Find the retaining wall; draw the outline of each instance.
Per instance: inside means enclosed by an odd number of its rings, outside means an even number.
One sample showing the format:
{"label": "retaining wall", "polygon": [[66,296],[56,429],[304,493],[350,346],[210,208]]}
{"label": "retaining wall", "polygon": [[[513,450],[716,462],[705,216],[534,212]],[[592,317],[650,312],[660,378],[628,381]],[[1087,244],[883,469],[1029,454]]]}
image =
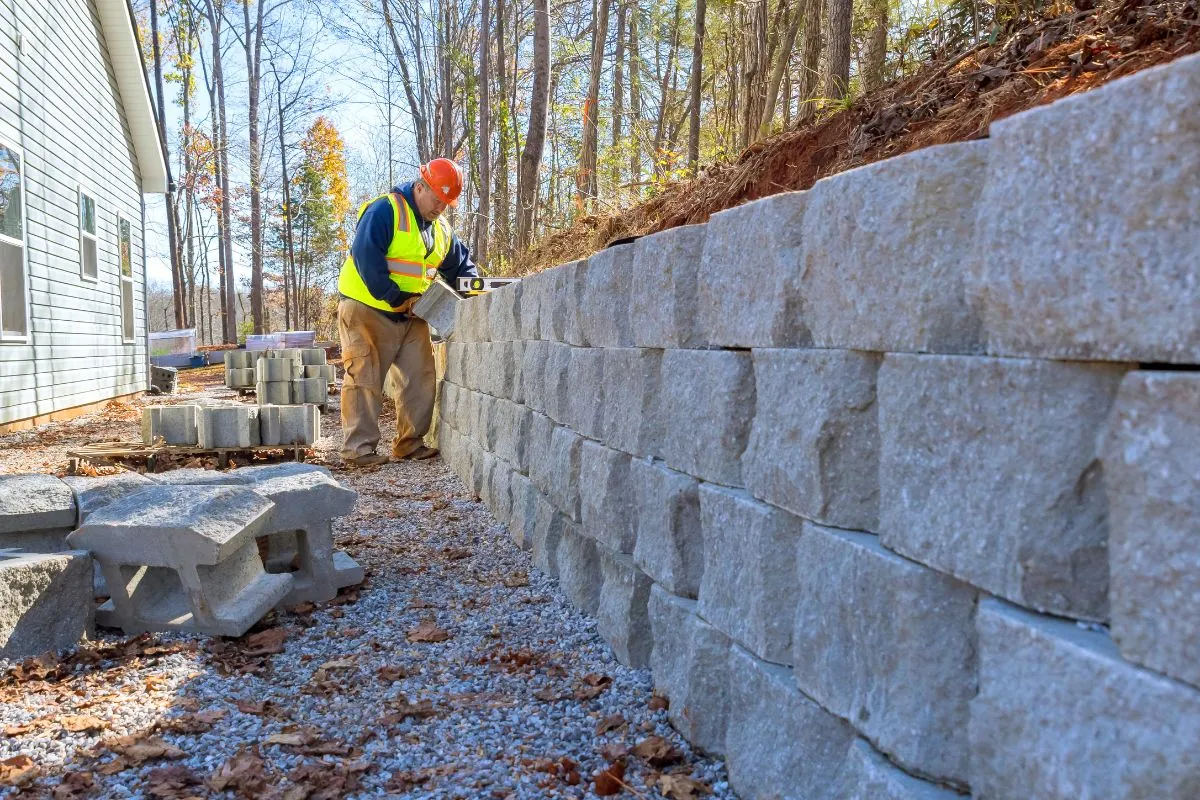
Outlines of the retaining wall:
{"label": "retaining wall", "polygon": [[821,180],[810,191],[778,195],[717,214],[709,223],[657,233],[460,304],[441,399],[440,445],[452,466],[599,626],[623,662],[651,667],[674,722],[697,747],[726,757],[733,786],[745,798],[1063,798],[1195,798],[1200,790],[1200,362],[1200,55],[996,123],[988,140],[931,148]]}

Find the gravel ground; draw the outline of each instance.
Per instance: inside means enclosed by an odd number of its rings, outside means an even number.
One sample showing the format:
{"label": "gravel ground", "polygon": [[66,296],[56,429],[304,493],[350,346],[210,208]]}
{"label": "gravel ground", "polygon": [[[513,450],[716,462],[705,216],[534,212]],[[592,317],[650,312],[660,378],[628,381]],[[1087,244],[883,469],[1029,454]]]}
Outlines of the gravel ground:
{"label": "gravel ground", "polygon": [[[241,640],[163,635],[128,641],[116,631],[101,631],[96,642],[57,662],[0,664],[0,727],[0,781],[25,780],[24,789],[0,789],[0,796],[336,798],[400,794],[415,798],[477,798],[593,797],[607,783],[625,797],[691,799],[709,787],[714,797],[732,797],[721,762],[695,754],[669,726],[647,671],[622,668],[589,619],[572,609],[554,581],[536,570],[489,512],[438,459],[347,472],[335,464],[340,435],[336,409],[324,416],[317,457],[360,494],[356,511],[335,524],[337,542],[367,569],[368,581],[327,604],[270,615]],[[158,400],[148,397],[82,419],[0,437],[0,472],[65,471],[67,448],[84,442],[137,438],[138,407]],[[234,398],[209,371],[196,372],[173,400]],[[614,763],[626,767],[620,783],[594,777]],[[384,414],[385,439],[391,435],[389,414]]]}

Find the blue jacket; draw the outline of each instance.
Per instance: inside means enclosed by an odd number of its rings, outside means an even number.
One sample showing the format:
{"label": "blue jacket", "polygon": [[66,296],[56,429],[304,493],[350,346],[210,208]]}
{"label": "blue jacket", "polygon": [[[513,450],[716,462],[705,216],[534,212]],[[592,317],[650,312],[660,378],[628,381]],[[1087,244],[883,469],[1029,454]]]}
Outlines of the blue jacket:
{"label": "blue jacket", "polygon": [[[401,291],[389,277],[386,260],[386,254],[394,233],[393,216],[390,202],[382,196],[367,207],[358,222],[351,249],[355,264],[362,279],[373,296],[396,307],[413,295]],[[454,288],[458,277],[475,277],[479,274],[468,249],[452,232],[450,250],[437,271]],[[417,212],[413,192],[413,181],[396,186],[392,191],[399,192],[414,210],[419,230],[425,233],[432,225]],[[406,314],[380,311],[393,320],[398,321],[406,319]]]}

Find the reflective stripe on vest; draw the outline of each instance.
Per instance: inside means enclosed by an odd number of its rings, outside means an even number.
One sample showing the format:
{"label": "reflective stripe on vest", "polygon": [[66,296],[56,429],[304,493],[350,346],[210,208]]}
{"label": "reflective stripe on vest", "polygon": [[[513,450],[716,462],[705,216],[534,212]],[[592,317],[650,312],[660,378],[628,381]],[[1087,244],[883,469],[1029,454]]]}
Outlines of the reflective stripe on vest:
{"label": "reflective stripe on vest", "polygon": [[[447,225],[440,219],[433,223],[434,246],[427,254],[414,211],[399,193],[391,193],[364,203],[359,210],[359,219],[371,204],[386,197],[393,210],[393,237],[386,254],[389,277],[401,291],[411,294],[421,294],[429,287],[450,249],[451,235]],[[374,297],[364,283],[351,255],[344,262],[339,276],[338,289],[342,295],[381,310],[393,310],[389,304]]]}

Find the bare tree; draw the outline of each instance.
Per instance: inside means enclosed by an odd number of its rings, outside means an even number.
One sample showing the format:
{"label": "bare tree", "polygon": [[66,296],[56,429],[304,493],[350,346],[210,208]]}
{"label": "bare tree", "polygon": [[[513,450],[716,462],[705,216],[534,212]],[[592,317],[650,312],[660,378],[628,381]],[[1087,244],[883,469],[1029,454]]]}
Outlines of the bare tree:
{"label": "bare tree", "polygon": [[585,208],[592,208],[598,195],[597,165],[599,93],[608,27],[609,5],[610,0],[593,0],[593,26],[591,56],[587,97],[583,114],[583,134],[579,172],[577,178],[578,193]]}
{"label": "bare tree", "polygon": [[862,87],[864,92],[870,92],[882,84],[886,78],[885,69],[888,40],[889,12],[887,0],[869,0],[867,12],[871,27],[865,43],[865,53],[862,64]]}
{"label": "bare tree", "polygon": [[530,102],[528,130],[520,162],[519,194],[517,208],[517,249],[524,250],[532,239],[533,216],[537,197],[539,171],[544,149],[550,80],[551,47],[550,38],[550,15],[547,0],[533,0],[534,14],[534,74]]}
{"label": "bare tree", "polygon": [[167,172],[168,190],[166,198],[168,238],[169,243],[172,280],[172,291],[176,329],[185,328],[187,323],[185,314],[184,291],[182,276],[178,210],[176,204],[175,191],[171,172],[169,150],[166,135],[165,95],[158,23],[157,0],[151,0],[149,5],[151,28],[151,34],[158,126],[159,142],[165,157]]}
{"label": "bare tree", "polygon": [[486,266],[489,230],[491,174],[491,141],[490,126],[491,118],[490,95],[491,76],[489,66],[490,37],[489,0],[481,0],[479,47],[479,143],[479,193],[475,231],[476,262]]}
{"label": "bare tree", "polygon": [[696,0],[692,61],[689,83],[690,105],[688,163],[690,172],[693,176],[698,172],[701,111],[701,91],[703,64],[703,51],[705,32],[706,0]]}
{"label": "bare tree", "polygon": [[[777,54],[774,69],[771,76],[759,131],[759,136],[764,137],[770,134],[782,84],[790,62],[795,41],[803,18],[802,9],[797,7],[791,11],[791,21],[787,26]],[[790,96],[785,92],[785,103],[790,105]]]}
{"label": "bare tree", "polygon": [[822,34],[823,0],[804,0],[803,13],[804,34],[802,48],[802,61],[798,87],[800,102],[797,117],[801,123],[810,119],[816,114],[813,100],[817,97],[818,80],[819,76],[818,70],[822,49]]}
{"label": "bare tree", "polygon": [[844,97],[848,90],[851,47],[852,12],[853,0],[829,0],[828,7],[826,38],[827,51],[822,78],[822,93],[824,98],[838,100]]}

